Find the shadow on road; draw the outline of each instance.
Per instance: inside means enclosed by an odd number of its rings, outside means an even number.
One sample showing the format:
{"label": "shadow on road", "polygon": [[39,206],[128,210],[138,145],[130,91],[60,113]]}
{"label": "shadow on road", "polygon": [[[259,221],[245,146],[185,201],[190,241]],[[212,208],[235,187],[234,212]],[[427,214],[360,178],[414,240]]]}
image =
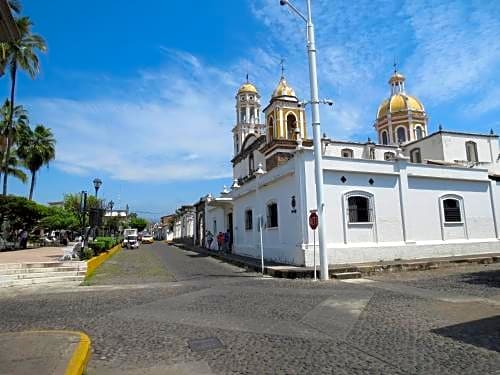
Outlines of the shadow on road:
{"label": "shadow on road", "polygon": [[432,332],[439,335],[451,338],[458,341],[497,352],[500,352],[500,315],[491,317],[436,329],[431,331]]}
{"label": "shadow on road", "polygon": [[[463,275],[462,281],[469,284],[483,285],[494,288],[500,288],[500,270],[493,270],[491,271],[485,271],[474,273],[467,274]],[[500,294],[500,289],[499,292]]]}

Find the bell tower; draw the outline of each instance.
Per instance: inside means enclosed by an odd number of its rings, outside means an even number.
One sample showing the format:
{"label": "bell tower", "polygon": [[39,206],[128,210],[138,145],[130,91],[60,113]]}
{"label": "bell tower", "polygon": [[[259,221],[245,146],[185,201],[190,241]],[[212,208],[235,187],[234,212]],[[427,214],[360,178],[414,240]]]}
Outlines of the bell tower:
{"label": "bell tower", "polygon": [[307,141],[306,124],[306,118],[304,109],[297,97],[293,88],[289,86],[285,78],[282,66],[282,74],[277,86],[273,93],[272,97],[269,104],[264,110],[266,125],[266,144],[263,149],[266,159],[266,170],[270,170],[275,167],[284,163],[292,157],[298,144],[304,140]]}
{"label": "bell tower", "polygon": [[233,131],[234,144],[234,156],[238,155],[241,151],[243,143],[249,134],[254,134],[257,138],[263,134],[264,125],[261,124],[260,117],[261,113],[260,94],[254,85],[249,82],[247,74],[247,80],[239,89],[236,95],[236,124],[232,131]]}

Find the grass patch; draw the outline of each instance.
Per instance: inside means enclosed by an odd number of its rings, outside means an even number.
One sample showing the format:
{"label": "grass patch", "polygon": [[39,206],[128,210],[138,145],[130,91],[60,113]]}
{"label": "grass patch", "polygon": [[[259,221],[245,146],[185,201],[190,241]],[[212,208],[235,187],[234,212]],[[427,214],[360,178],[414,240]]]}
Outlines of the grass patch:
{"label": "grass patch", "polygon": [[174,277],[167,270],[162,264],[159,258],[146,247],[141,247],[138,249],[132,250],[124,249],[109,259],[85,279],[83,285],[102,285],[125,284],[147,283],[152,282],[173,281]]}

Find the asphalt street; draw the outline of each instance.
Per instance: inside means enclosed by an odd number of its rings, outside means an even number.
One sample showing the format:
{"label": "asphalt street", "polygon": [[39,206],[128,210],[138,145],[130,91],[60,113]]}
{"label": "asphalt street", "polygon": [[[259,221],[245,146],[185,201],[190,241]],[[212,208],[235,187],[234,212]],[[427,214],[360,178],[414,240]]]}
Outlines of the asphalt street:
{"label": "asphalt street", "polygon": [[[93,355],[88,374],[389,374],[499,374],[500,364],[500,265],[472,266],[443,270],[394,274],[346,282],[269,279],[205,256],[161,243],[156,243],[113,257],[109,265],[86,286],[63,288],[13,289],[0,291],[0,332],[40,329],[72,329],[86,331],[93,341]],[[154,263],[155,273],[140,269],[140,264],[150,269]],[[128,270],[116,278],[116,268]]]}

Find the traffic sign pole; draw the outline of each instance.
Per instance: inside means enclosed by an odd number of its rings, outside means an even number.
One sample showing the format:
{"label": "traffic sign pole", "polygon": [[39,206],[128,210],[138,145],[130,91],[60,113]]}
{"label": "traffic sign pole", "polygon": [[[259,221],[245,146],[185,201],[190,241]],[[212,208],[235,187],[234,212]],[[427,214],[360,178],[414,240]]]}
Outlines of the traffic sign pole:
{"label": "traffic sign pole", "polygon": [[314,210],[310,210],[309,221],[309,225],[310,227],[313,231],[313,251],[314,273],[314,281],[318,280],[317,279],[317,273],[316,254],[315,250],[316,244],[316,229],[318,228],[319,222],[319,218],[316,210],[312,209]]}
{"label": "traffic sign pole", "polygon": [[316,243],[316,230],[313,230],[313,244],[314,262],[314,281],[317,281],[317,272],[316,257],[316,253],[315,249]]}

